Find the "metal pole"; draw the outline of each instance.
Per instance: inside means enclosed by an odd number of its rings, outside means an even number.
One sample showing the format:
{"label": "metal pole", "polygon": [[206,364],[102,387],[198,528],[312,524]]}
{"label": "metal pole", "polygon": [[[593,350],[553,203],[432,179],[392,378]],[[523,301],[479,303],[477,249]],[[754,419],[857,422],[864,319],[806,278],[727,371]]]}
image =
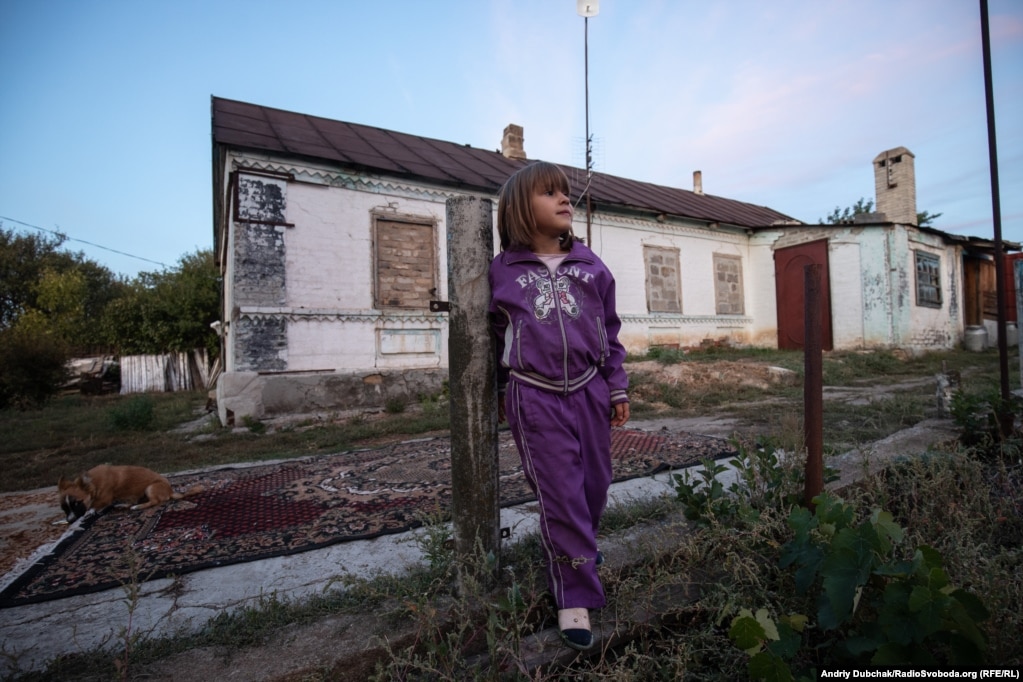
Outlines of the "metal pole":
{"label": "metal pole", "polygon": [[592,174],[592,149],[589,128],[589,101],[588,78],[588,17],[584,17],[584,69],[585,91],[585,127],[586,143],[585,158],[587,174],[587,180],[585,189],[586,197],[586,244],[592,247],[591,222],[591,214],[592,210],[590,196],[590,182]]}
{"label": "metal pole", "polygon": [[446,212],[448,260],[448,294],[450,302],[448,353],[449,369],[452,487],[452,510],[455,550],[464,567],[471,566],[471,559],[479,549],[497,558],[493,566],[495,578],[499,567],[500,520],[497,435],[496,368],[495,347],[488,321],[490,291],[487,274],[493,253],[492,204],[491,200],[468,196],[447,199]]}
{"label": "metal pole", "polygon": [[821,264],[811,264],[804,267],[804,438],[807,451],[805,474],[804,502],[813,511],[815,504],[811,501],[823,491],[823,386],[822,353],[822,299]]}
{"label": "metal pole", "polygon": [[[1001,394],[1003,406],[1009,402],[1009,378],[1006,334],[1005,267],[1001,225],[999,185],[995,117],[992,75],[988,5],[987,0],[980,0],[983,62],[986,102],[993,223],[995,247],[995,261],[997,324]],[[1002,421],[1002,435],[1010,435],[1005,430],[1004,418]]]}

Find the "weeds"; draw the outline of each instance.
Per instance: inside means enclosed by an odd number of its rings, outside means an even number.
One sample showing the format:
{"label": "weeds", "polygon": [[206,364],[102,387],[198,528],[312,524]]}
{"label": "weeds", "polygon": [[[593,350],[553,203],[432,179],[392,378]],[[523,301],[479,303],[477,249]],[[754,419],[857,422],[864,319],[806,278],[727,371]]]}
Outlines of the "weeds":
{"label": "weeds", "polygon": [[242,420],[242,425],[254,434],[262,434],[266,432],[266,424],[263,422],[249,415],[245,415]]}
{"label": "weeds", "polygon": [[131,666],[134,650],[138,643],[145,639],[145,633],[137,631],[134,626],[135,615],[140,605],[141,599],[141,585],[149,576],[142,575],[141,570],[142,563],[138,554],[130,547],[126,550],[123,560],[128,565],[128,580],[121,585],[125,595],[124,601],[127,610],[126,621],[119,633],[118,639],[121,644],[121,654],[114,658],[113,662],[119,678],[124,681],[131,679]]}
{"label": "weeds", "polygon": [[385,404],[385,412],[388,414],[401,414],[405,412],[406,408],[406,401],[402,398],[389,398]]}
{"label": "weeds", "polygon": [[[676,496],[685,511],[685,517],[703,525],[739,520],[749,522],[757,519],[762,509],[776,507],[786,508],[798,503],[803,491],[802,469],[806,456],[797,456],[775,448],[769,441],[751,444],[733,441],[740,455],[729,461],[727,465],[711,460],[703,460],[700,467],[672,476]],[[722,479],[727,472],[734,472],[733,480],[727,487]]]}
{"label": "weeds", "polygon": [[1023,446],[1023,434],[1017,425],[1021,412],[1021,403],[1017,400],[1004,400],[998,391],[989,389],[975,392],[960,391],[953,395],[951,406],[951,415],[962,431],[961,440],[964,444],[973,448],[977,455],[989,458],[996,458],[1005,454],[1013,455],[1018,459]]}
{"label": "weeds", "polygon": [[118,431],[147,431],[153,426],[155,404],[153,399],[147,394],[133,396],[127,400],[112,407],[109,414],[112,427]]}
{"label": "weeds", "polygon": [[[751,655],[748,672],[753,679],[791,679],[790,662],[801,675],[813,675],[819,668],[911,665],[924,667],[979,666],[985,659],[986,640],[978,625],[990,615],[979,597],[952,584],[938,552],[927,545],[920,545],[904,559],[898,550],[905,533],[888,512],[874,508],[862,520],[853,507],[827,493],[815,498],[816,512],[798,506],[787,517],[792,536],[780,550],[779,567],[792,569],[796,597],[785,603],[759,609],[756,614],[745,608],[732,620],[728,635],[736,646]],[[808,605],[815,607],[804,614],[801,607]]]}

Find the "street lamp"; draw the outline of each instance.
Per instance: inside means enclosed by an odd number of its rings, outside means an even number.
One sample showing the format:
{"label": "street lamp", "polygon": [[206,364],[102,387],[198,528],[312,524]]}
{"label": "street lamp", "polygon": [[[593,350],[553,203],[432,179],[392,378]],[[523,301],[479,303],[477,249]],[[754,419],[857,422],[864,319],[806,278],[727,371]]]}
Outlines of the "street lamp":
{"label": "street lamp", "polygon": [[584,68],[585,90],[585,122],[586,148],[585,152],[586,176],[587,180],[584,190],[586,198],[586,219],[587,225],[586,238],[587,244],[592,247],[591,230],[591,204],[589,188],[592,175],[592,141],[589,131],[589,106],[588,83],[588,19],[599,14],[599,0],[577,0],[577,13],[584,18]]}

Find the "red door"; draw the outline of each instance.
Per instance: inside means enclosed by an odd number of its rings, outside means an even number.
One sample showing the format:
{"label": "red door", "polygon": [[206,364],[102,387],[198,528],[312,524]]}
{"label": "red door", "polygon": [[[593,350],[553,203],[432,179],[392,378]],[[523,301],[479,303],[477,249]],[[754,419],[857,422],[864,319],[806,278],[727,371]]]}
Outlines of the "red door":
{"label": "red door", "polygon": [[827,240],[819,240],[775,251],[775,272],[778,330],[778,346],[782,349],[802,349],[804,345],[805,326],[805,276],[804,269],[806,265],[821,264],[822,317],[822,345],[824,350],[831,350],[833,346],[832,335]]}

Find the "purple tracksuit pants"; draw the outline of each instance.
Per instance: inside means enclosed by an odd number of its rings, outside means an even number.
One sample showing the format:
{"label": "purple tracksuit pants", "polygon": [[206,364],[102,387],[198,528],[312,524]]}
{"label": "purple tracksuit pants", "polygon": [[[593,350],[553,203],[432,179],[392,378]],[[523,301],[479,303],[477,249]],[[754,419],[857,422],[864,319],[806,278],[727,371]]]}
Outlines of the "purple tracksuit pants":
{"label": "purple tracksuit pants", "polygon": [[548,392],[513,380],[508,384],[505,407],[506,417],[519,451],[525,476],[538,500],[541,541],[547,564],[547,583],[558,608],[601,608],[607,603],[596,567],[598,525],[606,504],[612,473],[610,454],[610,399],[606,381],[598,374],[582,388],[568,395]]}

